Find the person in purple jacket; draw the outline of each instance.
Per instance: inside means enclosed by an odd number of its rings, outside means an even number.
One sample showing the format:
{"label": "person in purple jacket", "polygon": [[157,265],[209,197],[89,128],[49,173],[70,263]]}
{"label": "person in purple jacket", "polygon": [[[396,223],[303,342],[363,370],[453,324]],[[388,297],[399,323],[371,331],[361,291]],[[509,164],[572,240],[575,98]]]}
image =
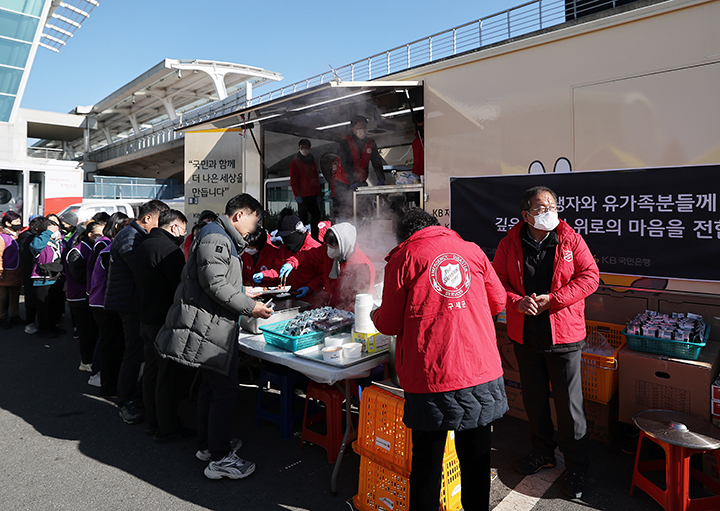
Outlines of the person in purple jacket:
{"label": "person in purple jacket", "polygon": [[88,302],[99,330],[98,363],[100,370],[100,396],[108,398],[116,397],[118,376],[124,352],[124,334],[121,320],[118,312],[104,309],[107,280],[107,272],[109,268],[111,241],[120,230],[129,225],[132,219],[128,218],[124,213],[114,213],[103,230],[103,235],[96,243],[94,249],[99,246],[106,245],[99,252],[92,254],[95,258],[88,291]]}
{"label": "person in purple jacket", "polygon": [[92,362],[98,331],[90,308],[88,304],[87,289],[88,274],[87,267],[93,253],[93,247],[96,238],[102,237],[103,223],[95,222],[90,222],[77,239],[77,243],[68,250],[65,259],[66,283],[66,297],[69,305],[74,312],[74,317],[77,325],[81,361],[79,370],[96,373],[100,370],[93,371]]}

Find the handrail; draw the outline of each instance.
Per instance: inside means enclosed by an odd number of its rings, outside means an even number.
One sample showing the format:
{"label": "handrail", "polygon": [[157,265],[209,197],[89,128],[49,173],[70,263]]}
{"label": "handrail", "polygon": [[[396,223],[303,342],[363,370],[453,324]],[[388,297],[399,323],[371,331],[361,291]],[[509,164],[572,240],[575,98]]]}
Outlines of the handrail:
{"label": "handrail", "polygon": [[[367,81],[402,72],[415,67],[490,46],[593,13],[617,7],[617,0],[607,0],[601,3],[587,0],[531,0],[519,5],[393,48],[335,69],[310,77],[249,99],[240,92],[221,102],[215,102],[184,114],[177,119],[160,124],[160,130],[144,131],[91,152],[94,161],[105,152],[128,154],[127,149],[134,146],[144,147],[143,141],[154,138],[160,138],[166,141],[181,138],[184,134],[176,129],[267,102],[287,95],[312,88],[332,80],[349,81]],[[163,133],[172,132],[175,135],[157,135]]]}

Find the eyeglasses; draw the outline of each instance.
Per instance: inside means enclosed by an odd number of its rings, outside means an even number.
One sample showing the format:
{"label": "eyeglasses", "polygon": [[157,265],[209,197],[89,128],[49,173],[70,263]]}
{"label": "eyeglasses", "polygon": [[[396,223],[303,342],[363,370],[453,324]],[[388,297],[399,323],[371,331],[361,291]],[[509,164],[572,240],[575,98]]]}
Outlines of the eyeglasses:
{"label": "eyeglasses", "polygon": [[556,212],[558,211],[557,206],[543,207],[545,206],[540,206],[535,208],[529,209],[529,211],[538,213],[539,214],[544,214],[548,212]]}

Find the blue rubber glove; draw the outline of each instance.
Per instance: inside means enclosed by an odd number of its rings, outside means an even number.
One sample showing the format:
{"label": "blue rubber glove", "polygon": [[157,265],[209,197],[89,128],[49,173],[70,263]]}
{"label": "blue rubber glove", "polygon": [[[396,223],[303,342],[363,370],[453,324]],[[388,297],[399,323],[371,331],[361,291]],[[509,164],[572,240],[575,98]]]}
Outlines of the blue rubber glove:
{"label": "blue rubber glove", "polygon": [[305,286],[298,289],[297,299],[298,298],[302,298],[306,296],[309,292],[309,287]]}
{"label": "blue rubber glove", "polygon": [[302,196],[296,196],[295,199],[298,204],[302,204],[303,200]]}
{"label": "blue rubber glove", "polygon": [[361,184],[357,182],[350,185],[350,189],[351,191],[355,191]]}
{"label": "blue rubber glove", "polygon": [[259,284],[260,283],[263,281],[264,277],[263,273],[261,272],[260,272],[253,274],[253,276],[252,277],[254,282]]}
{"label": "blue rubber glove", "polygon": [[285,263],[281,268],[279,273],[279,277],[282,278],[286,277],[293,269],[292,265],[289,263]]}
{"label": "blue rubber glove", "polygon": [[384,180],[380,180],[377,182],[377,186],[381,186],[385,185],[385,181]]}

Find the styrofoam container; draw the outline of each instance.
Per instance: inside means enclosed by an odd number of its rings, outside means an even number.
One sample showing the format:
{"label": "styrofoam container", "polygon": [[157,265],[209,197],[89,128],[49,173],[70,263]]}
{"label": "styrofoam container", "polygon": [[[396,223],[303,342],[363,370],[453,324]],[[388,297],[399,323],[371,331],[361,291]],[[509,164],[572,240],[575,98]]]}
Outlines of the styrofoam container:
{"label": "styrofoam container", "polygon": [[360,357],[362,353],[362,349],[363,345],[360,343],[347,343],[342,346],[343,353],[344,359],[356,359]]}
{"label": "styrofoam container", "polygon": [[322,349],[323,359],[327,362],[340,363],[343,359],[343,348],[340,346],[332,346],[330,347],[326,347]]}
{"label": "styrofoam container", "polygon": [[348,333],[333,335],[325,338],[325,347],[342,346],[343,344],[352,342],[352,334]]}

